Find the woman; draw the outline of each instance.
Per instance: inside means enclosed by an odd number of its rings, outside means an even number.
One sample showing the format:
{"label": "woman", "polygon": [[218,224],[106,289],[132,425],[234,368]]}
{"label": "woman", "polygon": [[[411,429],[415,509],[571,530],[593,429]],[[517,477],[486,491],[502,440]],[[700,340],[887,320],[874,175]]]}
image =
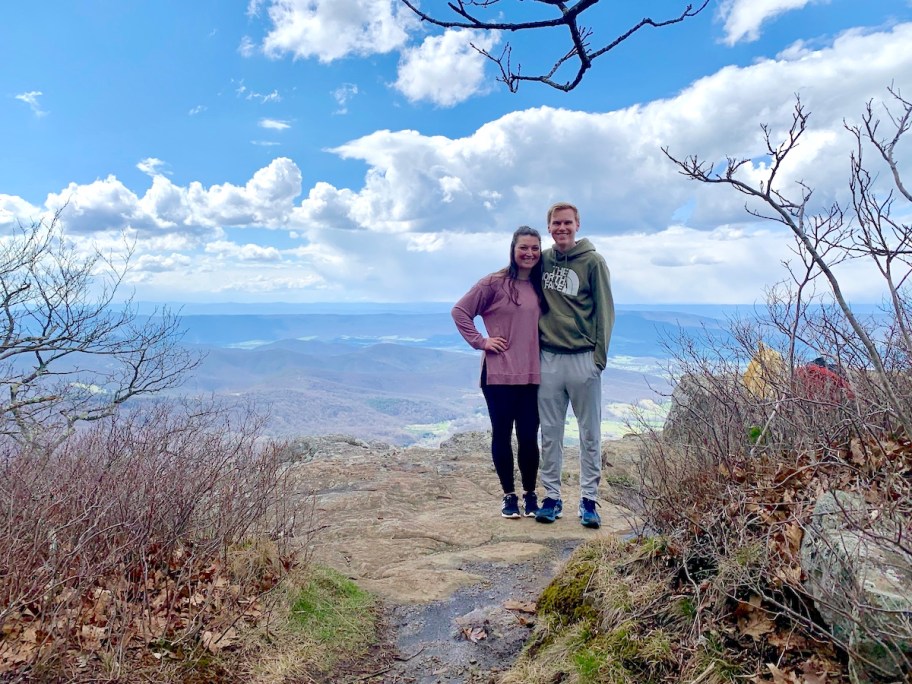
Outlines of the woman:
{"label": "woman", "polygon": [[[512,434],[515,425],[518,446],[517,460],[521,478],[524,515],[533,518],[539,509],[535,489],[539,460],[537,394],[540,376],[538,321],[544,302],[541,284],[541,238],[537,231],[524,225],[514,232],[511,244],[509,266],[482,278],[456,303],[451,312],[459,332],[472,347],[484,351],[481,373],[481,386],[487,405],[492,428],[492,459],[504,493],[501,514],[505,518],[520,518],[519,503],[514,484],[514,462],[512,448]],[[483,336],[474,325],[475,316],[481,316],[489,336]]]}

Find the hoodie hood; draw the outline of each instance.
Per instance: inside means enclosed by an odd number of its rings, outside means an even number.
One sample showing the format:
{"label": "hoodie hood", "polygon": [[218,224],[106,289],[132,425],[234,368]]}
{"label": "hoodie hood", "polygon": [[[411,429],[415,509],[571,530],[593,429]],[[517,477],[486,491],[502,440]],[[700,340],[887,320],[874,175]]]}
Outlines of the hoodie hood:
{"label": "hoodie hood", "polygon": [[556,258],[560,260],[571,260],[581,255],[595,251],[594,245],[586,238],[580,238],[572,248],[565,253],[561,252],[555,247],[553,249]]}

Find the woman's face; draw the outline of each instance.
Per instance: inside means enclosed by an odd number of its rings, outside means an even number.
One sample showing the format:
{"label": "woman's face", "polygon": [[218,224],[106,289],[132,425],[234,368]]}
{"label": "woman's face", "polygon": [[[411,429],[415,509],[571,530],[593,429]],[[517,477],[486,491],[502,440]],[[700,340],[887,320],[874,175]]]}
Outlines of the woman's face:
{"label": "woman's face", "polygon": [[524,235],[518,238],[514,248],[514,260],[520,270],[529,271],[539,262],[541,255],[541,249],[540,240],[534,236]]}

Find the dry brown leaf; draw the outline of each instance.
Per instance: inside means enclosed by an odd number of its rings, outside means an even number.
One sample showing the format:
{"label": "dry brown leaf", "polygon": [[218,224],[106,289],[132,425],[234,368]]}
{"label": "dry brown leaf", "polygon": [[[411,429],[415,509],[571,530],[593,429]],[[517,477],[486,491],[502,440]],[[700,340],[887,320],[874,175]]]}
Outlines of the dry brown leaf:
{"label": "dry brown leaf", "polygon": [[230,648],[235,645],[237,638],[237,631],[232,627],[223,633],[221,632],[215,632],[207,630],[202,633],[201,642],[206,649],[213,653],[217,653]]}
{"label": "dry brown leaf", "polygon": [[767,663],[767,667],[772,675],[774,684],[802,684],[802,682],[794,672],[782,670],[772,663]]}
{"label": "dry brown leaf", "polygon": [[738,629],[741,634],[747,635],[756,640],[776,630],[773,622],[761,607],[762,599],[759,595],[753,594],[745,601],[739,602],[734,612],[737,622]]}
{"label": "dry brown leaf", "polygon": [[785,535],[790,547],[793,551],[797,552],[800,548],[804,533],[804,531],[798,523],[793,522],[787,525],[785,529]]}
{"label": "dry brown leaf", "polygon": [[90,625],[83,625],[80,630],[81,640],[80,638],[82,648],[90,652],[96,652],[102,649],[102,641],[107,635],[107,629],[103,627],[99,627]]}
{"label": "dry brown leaf", "polygon": [[462,633],[467,639],[473,643],[477,643],[479,641],[487,638],[487,632],[483,628],[477,627],[466,627],[462,629]]}
{"label": "dry brown leaf", "polygon": [[741,633],[751,637],[756,640],[760,640],[761,638],[775,630],[775,623],[760,612],[755,612],[749,617],[743,620],[739,620],[739,628]]}

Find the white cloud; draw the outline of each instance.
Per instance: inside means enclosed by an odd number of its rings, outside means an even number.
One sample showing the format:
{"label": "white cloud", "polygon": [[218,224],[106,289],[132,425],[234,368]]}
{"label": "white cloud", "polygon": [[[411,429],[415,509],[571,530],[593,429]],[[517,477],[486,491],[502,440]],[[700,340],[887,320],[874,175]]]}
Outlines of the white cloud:
{"label": "white cloud", "polygon": [[254,41],[248,36],[246,35],[242,37],[238,47],[238,53],[243,57],[247,58],[251,57],[256,53],[257,47]]}
{"label": "white cloud", "polygon": [[282,102],[282,97],[276,88],[268,93],[262,93],[249,89],[245,84],[243,80],[237,82],[238,84],[235,89],[236,96],[247,100],[254,100],[264,104],[271,102]]}
{"label": "white cloud", "polygon": [[[505,115],[460,138],[425,135],[413,130],[376,131],[335,148],[334,154],[367,167],[363,183],[341,188],[322,180],[302,188],[302,172],[290,158],[278,157],[241,184],[178,184],[162,173],[164,162],[152,157],[139,163],[153,181],[145,193],[132,190],[112,176],[51,193],[42,208],[18,198],[0,194],[0,223],[64,208],[63,220],[70,231],[97,239],[123,231],[137,238],[137,258],[146,257],[136,276],[147,298],[212,299],[216,287],[228,297],[268,298],[278,292],[288,301],[377,300],[454,300],[477,278],[506,264],[510,233],[521,223],[543,228],[546,206],[560,198],[576,202],[582,211],[581,235],[591,238],[609,261],[619,302],[752,301],[783,274],[778,262],[790,256],[788,234],[777,224],[758,222],[744,212],[744,197],[726,187],[698,185],[684,180],[659,150],[664,144],[679,156],[695,153],[713,162],[730,156],[754,158],[744,172],[756,181],[763,172],[761,123],[767,122],[777,139],[788,126],[797,91],[812,113],[809,128],[780,178],[780,188],[788,192],[799,178],[811,184],[820,203],[847,198],[848,156],[852,141],[842,120],[857,121],[868,99],[884,99],[887,84],[912,89],[912,23],[876,33],[847,32],[822,50],[797,45],[776,57],[744,67],[727,67],[692,84],[674,97],[605,113],[539,107]],[[846,282],[850,297],[876,297],[876,279],[854,272]],[[275,228],[277,239],[301,241],[294,246],[254,237],[257,227]],[[912,158],[901,157],[903,169],[912,174]],[[877,167],[879,182],[887,182],[890,175]]]}
{"label": "white cloud", "polygon": [[273,26],[263,42],[264,53],[275,58],[289,53],[295,58],[316,58],[322,62],[329,62],[354,54],[360,55],[383,54],[399,48],[407,41],[407,29],[415,25],[415,20],[410,10],[396,0],[271,0],[267,11]]}
{"label": "white cloud", "polygon": [[[415,131],[378,131],[335,148],[340,157],[365,162],[369,169],[361,189],[336,188],[326,183],[317,184],[295,213],[295,223],[395,232],[435,232],[444,227],[471,232],[518,221],[541,226],[542,218],[528,208],[546,206],[552,199],[571,198],[589,211],[591,226],[602,233],[661,229],[690,198],[696,198],[691,223],[702,228],[744,220],[744,198],[736,193],[686,182],[659,150],[665,144],[678,156],[694,153],[715,161],[730,156],[751,157],[765,149],[759,124],[768,122],[776,140],[787,130],[797,91],[812,113],[810,129],[780,177],[780,186],[789,192],[800,178],[817,186],[816,200],[822,204],[845,194],[850,139],[843,127],[843,117],[856,120],[868,98],[884,96],[886,84],[912,79],[912,25],[902,25],[891,31],[868,35],[847,32],[830,47],[790,59],[767,60],[744,68],[728,67],[693,84],[676,97],[606,113],[590,113],[542,107],[508,114],[459,139],[422,135]],[[756,178],[763,172],[762,159],[745,169]]]}
{"label": "white cloud", "polygon": [[153,177],[160,174],[160,170],[164,163],[162,160],[154,157],[149,157],[139,162],[136,166],[136,168],[145,174]]}
{"label": "white cloud", "polygon": [[40,117],[47,115],[47,112],[42,109],[38,100],[44,93],[40,91],[28,91],[30,92],[21,93],[14,96],[16,99],[28,104],[35,116]]}
{"label": "white cloud", "polygon": [[491,50],[498,41],[497,34],[447,29],[444,34],[437,36],[427,36],[418,48],[403,50],[398,69],[398,78],[394,86],[411,101],[429,101],[441,106],[453,106],[486,89],[489,83],[485,75],[485,66],[488,60],[475,49],[472,44],[482,50]]}
{"label": "white cloud", "polygon": [[275,89],[269,93],[265,94],[252,92],[247,94],[247,99],[257,99],[263,104],[271,102],[282,102],[282,97],[276,89]]}
{"label": "white cloud", "polygon": [[41,209],[32,205],[22,198],[5,194],[0,194],[0,226],[14,225],[18,222],[27,225],[42,218],[43,213]]}
{"label": "white cloud", "polygon": [[207,107],[203,105],[198,105],[188,110],[188,115],[193,116],[197,115],[207,110]]}
{"label": "white cloud", "polygon": [[291,124],[286,121],[278,120],[277,119],[263,118],[258,122],[258,126],[265,129],[276,130],[285,130],[290,128]]}
{"label": "white cloud", "polygon": [[357,84],[346,83],[332,91],[332,95],[338,106],[335,114],[346,114],[348,111],[348,102],[360,93]]}
{"label": "white cloud", "polygon": [[719,15],[724,23],[725,37],[724,42],[730,46],[742,41],[752,42],[759,38],[761,25],[786,12],[802,9],[807,5],[816,2],[826,2],[830,0],[724,0],[719,9]]}
{"label": "white cloud", "polygon": [[165,273],[171,272],[186,268],[192,265],[192,259],[188,256],[181,254],[173,254],[160,255],[143,254],[131,263],[130,271],[134,274]]}
{"label": "white cloud", "polygon": [[138,165],[153,178],[152,185],[141,198],[113,176],[87,184],[72,183],[61,192],[48,194],[46,212],[62,211],[61,219],[68,230],[80,235],[108,231],[136,230],[144,240],[170,231],[192,235],[211,233],[225,226],[249,226],[281,227],[291,215],[295,200],[301,193],[301,171],[289,158],[280,157],[256,172],[244,186],[227,183],[204,187],[200,182],[192,182],[186,187],[178,186],[159,172],[162,160],[145,160]]}
{"label": "white cloud", "polygon": [[206,244],[205,252],[227,259],[235,259],[242,262],[272,262],[280,260],[281,256],[279,250],[273,247],[265,247],[250,243],[242,245],[223,240]]}

